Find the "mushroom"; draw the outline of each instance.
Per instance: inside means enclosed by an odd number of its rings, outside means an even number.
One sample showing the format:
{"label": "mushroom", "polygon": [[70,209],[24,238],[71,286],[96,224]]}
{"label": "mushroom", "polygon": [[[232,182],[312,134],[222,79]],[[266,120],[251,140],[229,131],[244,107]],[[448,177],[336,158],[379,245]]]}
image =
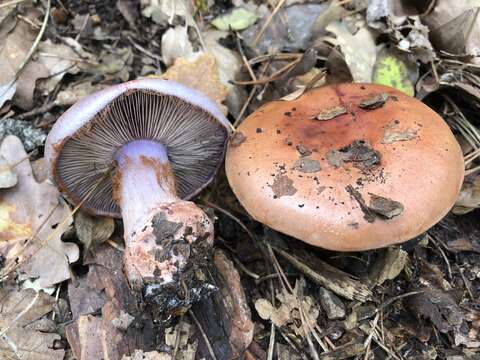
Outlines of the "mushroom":
{"label": "mushroom", "polygon": [[451,130],[441,117],[423,103],[392,88],[371,84],[338,84],[311,90],[294,101],[276,101],[266,104],[244,120],[230,140],[227,148],[226,171],[229,183],[240,202],[253,218],[274,229],[319,247],[339,251],[355,251],[379,248],[413,239],[441,220],[453,206],[463,181],[464,167],[461,150]]}
{"label": "mushroom", "polygon": [[228,121],[213,102],[199,92],[172,81],[148,78],[112,86],[90,95],[74,105],[58,119],[48,136],[45,147],[45,155],[49,165],[50,176],[67,198],[91,214],[123,218],[125,243],[124,270],[133,289],[160,290],[162,286],[173,282],[199,259],[204,259],[213,242],[213,224],[207,215],[193,203],[187,200],[199,193],[213,178],[222,161],[229,132]]}

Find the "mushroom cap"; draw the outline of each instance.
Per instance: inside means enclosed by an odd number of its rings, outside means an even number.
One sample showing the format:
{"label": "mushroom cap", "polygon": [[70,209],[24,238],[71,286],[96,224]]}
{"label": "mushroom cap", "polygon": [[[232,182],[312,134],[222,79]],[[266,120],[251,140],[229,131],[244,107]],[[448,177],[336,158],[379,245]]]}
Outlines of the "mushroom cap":
{"label": "mushroom cap", "polygon": [[427,230],[445,216],[455,202],[463,180],[464,166],[461,150],[448,125],[432,110],[421,102],[392,88],[371,84],[339,84],[311,90],[294,101],[275,101],[267,104],[246,118],[228,142],[226,158],[226,171],[229,183],[240,202],[252,217],[272,228],[316,246],[337,251],[356,251],[378,248],[409,240]]}
{"label": "mushroom cap", "polygon": [[105,177],[105,172],[111,171],[115,152],[124,144],[137,140],[155,140],[167,147],[168,156],[176,179],[178,197],[189,199],[198,193],[212,180],[222,161],[229,132],[228,121],[214,102],[199,92],[176,82],[153,78],[145,78],[112,86],[90,95],[73,105],[57,120],[47,138],[45,146],[45,156],[49,166],[50,177],[67,197],[76,204],[84,200],[82,207],[92,214],[116,217],[120,217],[120,207],[112,200],[112,180],[110,176]]}

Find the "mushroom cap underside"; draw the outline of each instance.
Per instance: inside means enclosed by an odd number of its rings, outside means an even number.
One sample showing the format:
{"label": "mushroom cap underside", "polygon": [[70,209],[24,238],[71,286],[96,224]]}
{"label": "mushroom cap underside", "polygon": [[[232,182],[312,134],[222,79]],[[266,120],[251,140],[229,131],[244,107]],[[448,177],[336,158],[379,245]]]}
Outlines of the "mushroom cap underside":
{"label": "mushroom cap underside", "polygon": [[316,246],[339,251],[354,251],[378,248],[412,239],[438,222],[453,206],[463,180],[464,168],[461,150],[448,125],[435,112],[419,101],[389,87],[370,84],[340,84],[313,89],[294,101],[275,101],[264,106],[245,119],[231,138],[227,147],[226,170],[229,183],[242,205],[257,220],[277,230]]}
{"label": "mushroom cap underside", "polygon": [[124,144],[137,140],[151,140],[159,142],[167,148],[169,160],[175,175],[178,196],[187,200],[198,193],[212,180],[222,161],[229,132],[228,122],[215,103],[197,91],[172,81],[148,78],[112,86],[86,97],[67,110],[57,121],[48,136],[45,147],[45,154],[50,170],[50,177],[67,197],[76,204],[83,202],[81,207],[93,214],[120,217],[120,209],[112,198],[112,190],[113,160],[115,152]]}

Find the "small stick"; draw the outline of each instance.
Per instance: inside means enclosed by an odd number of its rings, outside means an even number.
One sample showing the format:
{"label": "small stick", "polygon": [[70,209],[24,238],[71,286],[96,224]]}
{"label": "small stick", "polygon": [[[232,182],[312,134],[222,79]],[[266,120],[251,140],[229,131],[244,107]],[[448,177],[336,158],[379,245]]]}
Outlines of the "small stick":
{"label": "small stick", "polygon": [[49,17],[51,4],[51,0],[47,0],[47,3],[45,11],[45,16],[40,30],[34,42],[30,48],[26,56],[20,65],[17,69],[14,76],[8,83],[9,84],[0,96],[1,97],[6,94],[15,83],[19,77],[21,72],[22,72],[26,65],[30,60],[37,48],[44,33],[45,32]]}
{"label": "small stick", "polygon": [[262,27],[260,31],[255,38],[252,43],[252,47],[256,47],[257,44],[263,34],[267,28],[270,24],[272,20],[275,15],[283,5],[285,2],[285,0],[280,0],[273,11],[269,16],[267,20]]}
{"label": "small stick", "polygon": [[191,309],[189,309],[188,312],[191,317],[194,321],[202,336],[204,340],[210,354],[213,360],[217,360],[217,358],[215,354],[207,336],[202,327],[200,323]]}
{"label": "small stick", "polygon": [[24,1],[26,0],[12,0],[7,2],[6,2],[2,4],[0,4],[0,9],[6,7],[13,5],[15,5]]}

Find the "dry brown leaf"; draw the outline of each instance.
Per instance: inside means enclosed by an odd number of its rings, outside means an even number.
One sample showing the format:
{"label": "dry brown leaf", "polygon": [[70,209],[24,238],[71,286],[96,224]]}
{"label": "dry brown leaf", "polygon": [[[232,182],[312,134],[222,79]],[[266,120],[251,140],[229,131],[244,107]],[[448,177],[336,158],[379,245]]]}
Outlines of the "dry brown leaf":
{"label": "dry brown leaf", "polygon": [[220,82],[218,65],[214,57],[209,54],[202,54],[194,61],[190,62],[183,58],[177,59],[174,64],[162,76],[163,79],[173,80],[195,89],[203,93],[218,104],[225,115],[227,113],[227,109],[223,104],[228,92],[227,88]]}
{"label": "dry brown leaf", "polygon": [[113,218],[101,217],[94,217],[80,210],[75,214],[74,221],[75,229],[79,240],[84,245],[85,255],[90,248],[102,243],[109,239],[115,229],[115,224]]}
{"label": "dry brown leaf", "polygon": [[42,68],[46,69],[47,75],[47,79],[41,81],[39,85],[40,89],[46,94],[52,91],[61,80],[66,73],[75,74],[83,67],[88,67],[88,65],[82,61],[72,48],[66,45],[53,43],[49,40],[41,42],[38,47],[35,58],[28,66],[35,66],[35,70],[38,71]]}
{"label": "dry brown leaf", "polygon": [[458,197],[452,210],[453,214],[460,215],[465,214],[480,207],[480,175],[476,174],[471,175],[466,177]]}
{"label": "dry brown leaf", "polygon": [[70,86],[64,90],[60,91],[57,96],[55,101],[58,105],[62,105],[64,106],[68,105],[72,105],[87,96],[97,91],[102,90],[105,86],[101,84],[96,84],[94,85],[90,82],[84,82]]}
{"label": "dry brown leaf", "polygon": [[[24,261],[19,270],[31,278],[37,278],[41,287],[48,287],[68,279],[70,275],[68,264],[77,260],[79,256],[79,250],[76,244],[61,242],[61,236],[65,227],[71,225],[71,217],[69,208],[65,205],[58,202],[59,192],[54,186],[47,182],[37,183],[33,176],[31,166],[21,142],[17,137],[7,136],[0,146],[0,154],[10,163],[19,163],[15,168],[18,176],[18,183],[15,187],[0,191],[0,254],[6,257],[7,263],[3,271],[10,271],[17,257]],[[62,229],[55,230],[56,227],[61,225],[66,220]],[[51,234],[56,230],[55,236]],[[31,238],[36,234],[35,239]]]}
{"label": "dry brown leaf", "polygon": [[453,54],[463,55],[466,54],[474,57],[472,62],[479,64],[478,56],[480,55],[480,23],[477,11],[480,3],[476,0],[458,1],[438,0],[431,12],[422,17],[422,21],[430,28],[430,39],[438,49]]}
{"label": "dry brown leaf", "polygon": [[[31,25],[24,21],[16,20],[16,24],[2,42],[0,49],[0,69],[3,69],[0,73],[0,88],[15,79],[16,72],[26,57],[35,39],[37,30],[33,29]],[[45,77],[49,75],[48,71],[45,67],[37,68],[33,63],[29,63],[22,71],[16,83],[16,95],[14,98],[14,103],[24,109],[30,109],[33,105],[33,94],[35,87],[35,81],[39,78]],[[41,14],[38,9],[30,8],[24,16],[30,20],[35,21],[41,18]]]}
{"label": "dry brown leaf", "polygon": [[[44,360],[63,360],[65,351],[62,349],[53,350],[53,342],[60,339],[60,335],[56,334],[37,331],[25,326],[40,318],[51,311],[54,303],[55,299],[43,293],[38,294],[38,298],[35,300],[36,295],[34,291],[30,290],[7,289],[0,289],[0,328],[3,331],[8,328],[2,337],[2,341],[0,347],[0,359]],[[27,310],[24,314],[21,313]]]}
{"label": "dry brown leaf", "polygon": [[335,34],[337,42],[341,49],[349,68],[355,82],[371,82],[372,79],[373,69],[376,59],[376,55],[375,37],[372,31],[371,31],[366,27],[360,28],[353,36],[344,24],[340,22],[332,22],[327,26],[326,30]]}
{"label": "dry brown leaf", "polygon": [[[314,328],[319,314],[318,306],[310,296],[305,296],[301,297],[301,284],[297,281],[292,294],[284,290],[276,296],[280,303],[280,307],[275,307],[267,300],[262,298],[257,300],[255,303],[255,307],[260,317],[266,320],[269,319],[278,327],[287,326],[298,335],[304,336],[305,334],[302,324],[303,320],[309,323],[305,326],[308,329]],[[299,308],[300,302],[305,316],[304,320],[301,319]]]}

